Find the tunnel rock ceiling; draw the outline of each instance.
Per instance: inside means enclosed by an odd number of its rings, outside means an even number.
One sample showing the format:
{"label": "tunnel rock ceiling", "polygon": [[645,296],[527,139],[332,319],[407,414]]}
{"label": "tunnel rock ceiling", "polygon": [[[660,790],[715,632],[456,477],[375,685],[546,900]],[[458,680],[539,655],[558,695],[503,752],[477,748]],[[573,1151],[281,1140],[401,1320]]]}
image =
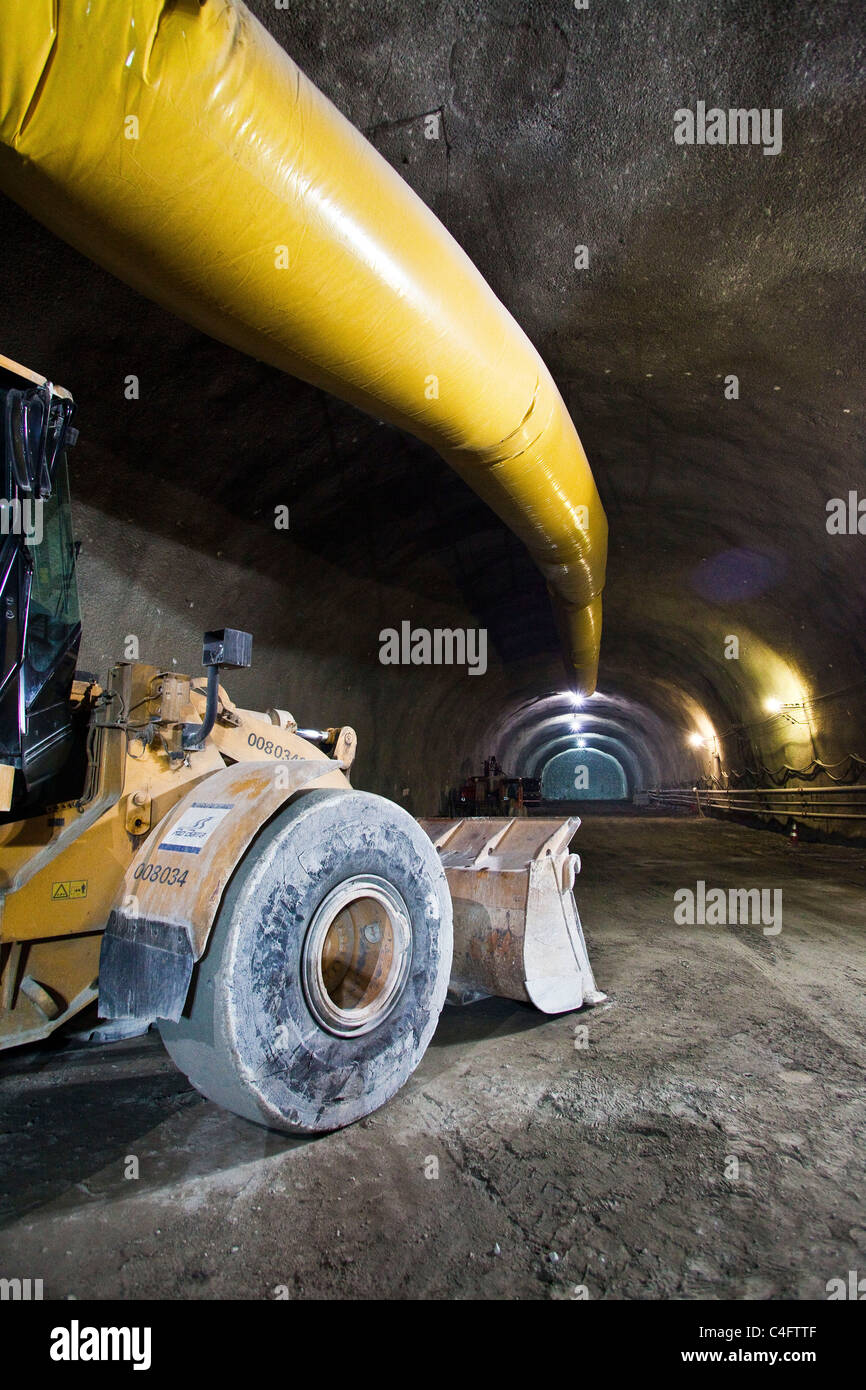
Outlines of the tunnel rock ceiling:
{"label": "tunnel rock ceiling", "polygon": [[[303,724],[350,722],[359,730],[358,784],[396,797],[418,812],[438,809],[442,792],[493,752],[510,772],[532,775],[579,739],[619,760],[631,790],[727,769],[764,775],[866,753],[862,695],[866,575],[856,502],[865,497],[863,332],[864,40],[859,3],[710,3],[541,7],[533,3],[413,4],[299,0],[286,11],[259,0],[249,7],[318,86],[388,159],[456,237],[546,359],[581,434],[611,523],[599,692],[575,709],[564,676],[545,584],[518,541],[436,454],[412,438],[195,332],[92,265],[4,199],[0,205],[2,351],[70,388],[78,403],[81,441],[71,456],[85,618],[82,664],[104,670],[131,631],[141,636],[141,656],[197,671],[201,629],[230,623],[254,631],[254,668],[228,683],[237,700],[290,707]],[[401,624],[487,629],[488,669],[476,679],[457,667],[382,667],[378,633]],[[782,109],[782,149],[675,145],[674,113],[696,103]],[[854,526],[828,531],[828,503],[854,492]],[[289,506],[289,531],[274,530],[274,507]]]}

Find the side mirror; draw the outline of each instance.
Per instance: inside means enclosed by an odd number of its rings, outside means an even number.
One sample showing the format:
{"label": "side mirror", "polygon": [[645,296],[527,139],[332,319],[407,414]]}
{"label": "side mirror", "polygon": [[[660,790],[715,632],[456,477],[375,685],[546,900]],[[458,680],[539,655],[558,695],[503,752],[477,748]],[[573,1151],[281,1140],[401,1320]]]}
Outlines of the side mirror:
{"label": "side mirror", "polygon": [[53,475],[57,459],[67,437],[76,433],[68,428],[73,409],[71,400],[61,401],[53,397],[51,387],[46,384],[29,390],[9,390],[6,395],[5,430],[5,446],[13,481],[19,490],[32,494],[39,499],[51,496]]}
{"label": "side mirror", "polygon": [[221,629],[204,633],[202,664],[207,667],[247,668],[251,666],[252,656],[252,634],[240,630],[230,629]]}

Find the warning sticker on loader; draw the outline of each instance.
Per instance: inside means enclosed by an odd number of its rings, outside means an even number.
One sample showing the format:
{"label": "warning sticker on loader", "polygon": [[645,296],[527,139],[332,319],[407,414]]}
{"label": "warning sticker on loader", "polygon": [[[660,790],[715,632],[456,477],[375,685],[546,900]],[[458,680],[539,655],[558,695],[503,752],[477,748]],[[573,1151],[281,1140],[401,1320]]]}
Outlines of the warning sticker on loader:
{"label": "warning sticker on loader", "polygon": [[63,881],[55,881],[52,885],[51,899],[57,900],[84,899],[87,895],[88,880],[67,880]]}
{"label": "warning sticker on loader", "polygon": [[173,827],[166,833],[166,837],[159,845],[159,849],[189,853],[198,853],[216,828],[224,818],[233,808],[232,804],[210,803],[194,803],[186,809]]}

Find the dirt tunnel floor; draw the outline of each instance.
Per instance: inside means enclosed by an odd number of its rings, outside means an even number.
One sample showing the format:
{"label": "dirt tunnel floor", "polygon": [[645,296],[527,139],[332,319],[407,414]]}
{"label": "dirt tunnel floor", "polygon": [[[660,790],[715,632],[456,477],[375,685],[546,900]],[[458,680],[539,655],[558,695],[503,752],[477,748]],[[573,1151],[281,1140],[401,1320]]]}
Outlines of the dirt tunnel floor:
{"label": "dirt tunnel floor", "polygon": [[[863,1203],[865,850],[790,844],[780,836],[703,820],[589,816],[578,835],[584,867],[577,890],[596,974],[611,1003],[580,1015],[548,1019],[503,1000],[446,1010],[433,1045],[411,1083],[384,1111],[347,1131],[313,1141],[294,1142],[241,1122],[200,1098],[173,1068],[155,1035],[108,1046],[44,1047],[0,1055],[0,1100],[3,1116],[0,1275],[44,1278],[46,1297],[273,1298],[279,1288],[290,1297],[478,1297],[589,1298],[824,1298],[827,1280],[866,1267],[866,1216]],[[782,888],[783,930],[773,937],[757,926],[676,926],[673,893],[700,880],[710,887]]]}

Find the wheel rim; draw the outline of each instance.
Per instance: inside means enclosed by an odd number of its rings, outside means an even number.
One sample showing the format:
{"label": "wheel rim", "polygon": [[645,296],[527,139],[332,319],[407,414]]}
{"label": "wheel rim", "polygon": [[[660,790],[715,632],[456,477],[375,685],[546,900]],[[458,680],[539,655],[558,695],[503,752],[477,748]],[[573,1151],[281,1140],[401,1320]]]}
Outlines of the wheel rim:
{"label": "wheel rim", "polygon": [[403,898],[393,886],[377,876],[361,875],[346,880],[327,895],[313,916],[304,943],[302,959],[302,981],[308,1007],[320,1026],[338,1036],[356,1036],[379,1026],[395,1007],[406,983],[411,962],[412,948],[411,920]]}

